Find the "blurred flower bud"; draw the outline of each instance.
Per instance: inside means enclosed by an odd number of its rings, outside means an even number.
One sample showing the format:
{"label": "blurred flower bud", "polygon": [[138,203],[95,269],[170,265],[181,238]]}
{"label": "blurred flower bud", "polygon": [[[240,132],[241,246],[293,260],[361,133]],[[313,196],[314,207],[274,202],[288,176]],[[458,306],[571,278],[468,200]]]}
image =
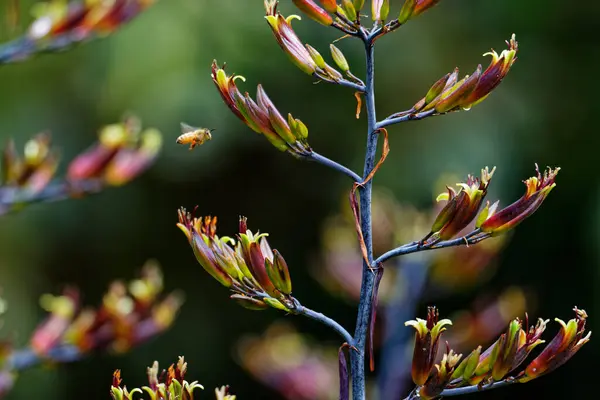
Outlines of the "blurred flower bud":
{"label": "blurred flower bud", "polygon": [[481,178],[479,179],[469,175],[466,183],[462,183],[456,184],[462,188],[458,194],[449,186],[447,193],[443,193],[438,196],[437,201],[445,200],[447,203],[438,215],[432,226],[431,231],[423,240],[424,241],[434,234],[438,235],[441,240],[446,240],[455,236],[471,223],[478,213],[481,204],[487,193],[487,189],[496,168],[493,168],[490,172],[487,166],[486,168],[481,170]]}
{"label": "blurred flower bud", "polygon": [[162,147],[162,138],[160,132],[155,129],[148,129],[139,134],[139,121],[134,117],[124,119],[121,123],[108,125],[102,128],[99,133],[99,141],[87,150],[79,155],[69,164],[67,176],[71,182],[76,183],[83,180],[98,179],[107,185],[118,186],[125,184],[138,176],[152,165]]}
{"label": "blurred flower bud", "polygon": [[50,313],[49,317],[37,327],[30,341],[31,348],[39,354],[45,354],[51,349],[60,343],[72,320],[79,307],[79,292],[73,289],[65,289],[63,296],[53,296],[48,294],[41,297],[40,302],[43,309]]}
{"label": "blurred flower bud", "polygon": [[553,371],[565,363],[585,344],[590,340],[591,332],[584,336],[587,316],[586,311],[574,308],[576,316],[566,323],[559,319],[554,320],[560,324],[560,331],[544,349],[526,368],[518,377],[519,382],[527,382]]}
{"label": "blurred flower bud", "polygon": [[0,185],[4,185],[15,188],[24,189],[30,194],[36,194],[43,190],[50,182],[54,176],[58,165],[59,158],[57,153],[51,149],[51,136],[47,133],[40,133],[33,138],[27,141],[24,147],[23,158],[17,153],[14,142],[10,141],[4,149],[2,155],[2,174],[0,177]]}
{"label": "blurred flower bud", "polygon": [[238,362],[249,374],[262,383],[278,392],[277,398],[295,400],[339,399],[338,384],[338,364],[337,349],[323,346],[309,337],[298,332],[290,325],[282,321],[278,321],[270,326],[259,336],[254,335],[243,337],[236,346],[236,353]]}
{"label": "blurred flower bud", "polygon": [[528,179],[524,182],[527,189],[525,195],[514,203],[503,209],[494,213],[488,212],[485,220],[481,223],[480,228],[482,231],[493,235],[497,235],[515,227],[525,219],[533,214],[541,205],[550,192],[556,185],[555,180],[560,168],[551,169],[549,166],[542,176],[536,163],[536,169],[537,175]]}
{"label": "blurred flower bud", "polygon": [[36,18],[29,28],[28,36],[33,40],[46,39],[51,39],[61,35],[69,34],[73,41],[81,41],[87,38],[92,34],[103,35],[110,33],[130,20],[153,3],[153,0],[120,0],[116,1],[92,1],[80,2],[74,1],[70,2],[54,1],[36,4],[32,10],[32,12]]}
{"label": "blurred flower bud", "polygon": [[345,57],[341,51],[337,47],[332,44],[330,46],[332,57],[334,61],[338,67],[342,72],[348,72],[349,70],[349,66],[347,61]]}
{"label": "blurred flower bud", "polygon": [[143,270],[141,278],[131,281],[129,294],[125,283],[115,281],[104,296],[101,307],[97,309],[89,308],[81,309],[78,292],[68,288],[62,296],[55,297],[50,295],[43,296],[41,300],[42,306],[51,313],[37,328],[31,339],[31,347],[39,354],[46,355],[57,346],[66,345],[73,346],[81,353],[107,348],[121,353],[145,341],[170,327],[182,303],[181,297],[176,292],[161,298],[162,286],[162,276],[156,265],[148,264]]}
{"label": "blurred flower bud", "polygon": [[116,154],[111,163],[109,163],[104,174],[104,181],[108,184],[114,186],[120,186],[130,181],[138,176],[152,165],[159,153],[162,146],[162,137],[160,132],[155,129],[148,129],[141,134],[141,142],[139,148],[135,149],[124,149]]}
{"label": "blurred flower bud", "polygon": [[291,119],[285,120],[268,96],[260,84],[257,88],[257,103],[248,94],[242,95],[235,84],[235,79],[243,77],[233,75],[228,77],[223,68],[219,68],[215,60],[212,66],[212,78],[226,104],[246,125],[256,132],[265,136],[273,146],[282,151],[286,151],[295,156],[305,156],[312,151],[306,140],[309,133],[303,123],[300,131],[299,129],[298,120]]}
{"label": "blurred flower bud", "polygon": [[405,326],[411,326],[416,329],[415,343],[412,364],[412,377],[413,381],[416,385],[421,386],[425,384],[434,365],[438,349],[438,343],[442,332],[446,330],[445,326],[453,324],[450,320],[446,319],[438,321],[439,315],[438,310],[434,307],[428,307],[428,313],[427,320],[418,319],[406,322]]}

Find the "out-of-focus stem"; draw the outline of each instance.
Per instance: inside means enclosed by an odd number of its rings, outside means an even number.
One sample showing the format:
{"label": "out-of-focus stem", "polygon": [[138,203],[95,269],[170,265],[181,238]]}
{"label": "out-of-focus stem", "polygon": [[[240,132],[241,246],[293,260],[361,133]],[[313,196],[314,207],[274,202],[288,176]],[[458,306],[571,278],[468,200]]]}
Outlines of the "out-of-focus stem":
{"label": "out-of-focus stem", "polygon": [[91,194],[99,192],[104,186],[100,180],[87,180],[69,183],[65,181],[56,181],[51,183],[39,192],[32,192],[22,188],[14,187],[4,187],[0,186],[0,216],[15,211],[15,206],[19,205],[28,205],[36,203],[62,200],[74,196],[79,196]]}
{"label": "out-of-focus stem", "polygon": [[21,349],[14,352],[10,357],[7,363],[9,370],[20,371],[33,367],[45,362],[67,363],[80,360],[83,356],[77,347],[70,345],[59,345],[49,350],[47,354],[43,356],[41,356],[30,348]]}

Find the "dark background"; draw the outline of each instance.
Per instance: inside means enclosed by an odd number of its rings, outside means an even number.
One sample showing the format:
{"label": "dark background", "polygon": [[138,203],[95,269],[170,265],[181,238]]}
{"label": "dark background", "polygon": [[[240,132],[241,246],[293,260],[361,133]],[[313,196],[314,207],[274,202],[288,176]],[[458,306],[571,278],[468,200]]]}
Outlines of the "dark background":
{"label": "dark background", "polygon": [[[270,233],[270,242],[284,254],[293,271],[295,294],[307,305],[325,312],[351,329],[356,310],[332,298],[309,275],[307,265],[320,248],[320,229],[325,217],[337,211],[341,196],[348,188],[346,179],[316,164],[303,163],[277,151],[240,122],[225,108],[209,77],[212,58],[227,62],[230,70],[248,78],[241,88],[250,91],[260,81],[283,113],[291,111],[309,126],[311,144],[316,150],[359,171],[362,166],[365,121],[353,119],[355,102],[350,90],[313,82],[287,61],[263,19],[262,1],[220,0],[163,0],[115,35],[63,53],[0,68],[0,142],[13,137],[21,144],[35,132],[49,128],[66,161],[93,141],[98,127],[118,120],[125,111],[135,111],[146,124],[164,132],[166,146],[155,166],[135,183],[82,200],[34,206],[21,213],[2,218],[0,225],[0,281],[10,308],[2,331],[22,344],[43,314],[36,301],[43,292],[58,292],[64,283],[74,283],[84,291],[86,303],[95,304],[111,279],[133,277],[147,258],[156,258],[162,263],[168,287],[184,289],[188,299],[173,329],[155,340],[123,356],[99,355],[74,365],[23,372],[9,399],[107,398],[111,372],[121,367],[130,386],[144,384],[145,367],[157,358],[164,366],[184,354],[190,363],[190,374],[208,389],[201,397],[211,398],[210,388],[228,382],[241,399],[278,398],[277,394],[254,382],[232,359],[232,346],[242,334],[261,332],[271,321],[285,317],[275,312],[249,312],[227,300],[227,293],[198,266],[182,234],[175,228],[177,208],[182,205],[219,216],[221,233],[234,234],[239,214],[248,216],[252,228]],[[499,166],[491,195],[505,204],[522,195],[521,180],[531,176],[534,162],[562,168],[556,189],[535,216],[520,226],[500,260],[500,272],[488,286],[490,291],[511,284],[526,286],[537,291],[537,315],[569,319],[574,305],[587,309],[592,330],[597,323],[595,290],[598,284],[599,181],[594,170],[597,160],[598,72],[600,48],[597,31],[598,7],[594,2],[572,3],[556,0],[446,1],[377,43],[377,104],[380,118],[413,105],[435,80],[458,65],[465,74],[489,60],[480,56],[492,46],[499,52],[514,31],[520,44],[519,59],[503,84],[485,102],[469,111],[391,128],[391,154],[375,182],[392,190],[398,198],[422,206],[430,205],[432,187],[442,172],[464,175],[487,165]],[[480,398],[590,398],[595,391],[593,362],[600,354],[595,339],[561,370],[528,384],[472,396]],[[179,121],[215,128],[214,140],[192,153],[175,144]],[[327,45],[339,35],[306,19],[293,23],[303,40],[326,53]],[[339,42],[357,76],[364,73],[362,48],[356,40]],[[334,344],[334,333],[296,317],[292,322],[302,331]],[[281,2],[284,14],[296,12],[288,1]],[[31,2],[23,0],[22,7],[27,10]]]}

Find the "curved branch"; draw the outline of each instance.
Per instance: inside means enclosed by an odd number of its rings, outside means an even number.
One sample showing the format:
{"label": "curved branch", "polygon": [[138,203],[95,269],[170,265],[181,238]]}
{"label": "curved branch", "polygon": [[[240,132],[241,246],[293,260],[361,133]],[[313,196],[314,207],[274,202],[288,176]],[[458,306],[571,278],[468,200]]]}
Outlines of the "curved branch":
{"label": "curved branch", "polygon": [[306,159],[316,162],[333,169],[344,174],[349,177],[355,182],[361,182],[362,178],[357,174],[348,168],[332,160],[313,151],[308,156],[307,154]]}
{"label": "curved branch", "polygon": [[427,250],[433,250],[450,247],[473,245],[491,237],[491,235],[477,231],[475,231],[470,234],[462,237],[450,240],[442,241],[435,243],[435,242],[430,245],[424,245],[420,242],[413,242],[393,249],[385,253],[375,260],[375,264],[383,263],[391,258]]}
{"label": "curved branch", "polygon": [[83,355],[76,346],[62,344],[50,349],[45,356],[41,356],[30,348],[21,349],[14,352],[9,358],[7,363],[9,370],[20,371],[33,367],[45,362],[67,363],[77,361],[84,357]]}
{"label": "curved branch", "polygon": [[28,205],[36,203],[62,200],[74,196],[79,196],[97,193],[103,189],[104,185],[100,180],[86,180],[77,182],[57,181],[51,183],[39,192],[32,192],[22,188],[8,187],[4,187],[0,186],[0,216],[7,214],[14,211],[15,206],[22,205]]}
{"label": "curved branch", "polygon": [[77,34],[69,32],[63,34],[57,35],[49,41],[37,41],[26,37],[22,37],[6,43],[0,46],[0,64],[6,64],[23,61],[36,54],[58,52],[66,50],[78,44],[94,39],[96,36],[91,34],[84,38]]}
{"label": "curved branch", "polygon": [[[316,75],[321,81],[333,84],[337,84],[341,86],[349,88],[359,92],[364,93],[365,92],[365,88],[364,84],[355,83],[345,79],[337,79],[339,80],[330,79],[326,77],[320,75]],[[314,82],[317,83],[319,82]]]}
{"label": "curved branch", "polygon": [[338,333],[350,346],[354,346],[354,340],[351,334],[343,327],[337,322],[321,313],[314,311],[303,306],[298,304],[296,308],[293,310],[296,314],[304,316],[308,318],[319,322],[329,327]]}

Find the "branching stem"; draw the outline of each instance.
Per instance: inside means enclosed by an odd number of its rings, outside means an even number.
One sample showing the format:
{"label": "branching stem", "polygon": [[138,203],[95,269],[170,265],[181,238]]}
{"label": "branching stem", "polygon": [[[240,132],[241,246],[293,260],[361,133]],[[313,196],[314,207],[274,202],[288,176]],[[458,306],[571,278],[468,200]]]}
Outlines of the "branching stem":
{"label": "branching stem", "polygon": [[409,243],[391,250],[385,253],[375,260],[376,264],[382,263],[394,257],[422,251],[433,250],[450,247],[473,245],[491,237],[489,234],[477,232],[476,233],[472,233],[466,236],[450,240],[441,241],[431,245],[424,245],[419,242],[415,242]]}
{"label": "branching stem", "polygon": [[[371,318],[372,301],[376,275],[372,271],[373,260],[371,211],[372,189],[372,180],[360,187],[360,222],[367,253],[369,263],[363,262],[362,282],[354,340],[357,351],[351,353],[352,391],[353,400],[366,400],[365,379],[365,355],[367,334]],[[369,34],[363,32],[363,40],[365,45],[367,74],[366,79],[365,101],[368,125],[368,134],[363,175],[365,179],[374,168],[377,148],[378,137],[376,125],[376,117],[374,91],[374,58],[373,33]]]}

